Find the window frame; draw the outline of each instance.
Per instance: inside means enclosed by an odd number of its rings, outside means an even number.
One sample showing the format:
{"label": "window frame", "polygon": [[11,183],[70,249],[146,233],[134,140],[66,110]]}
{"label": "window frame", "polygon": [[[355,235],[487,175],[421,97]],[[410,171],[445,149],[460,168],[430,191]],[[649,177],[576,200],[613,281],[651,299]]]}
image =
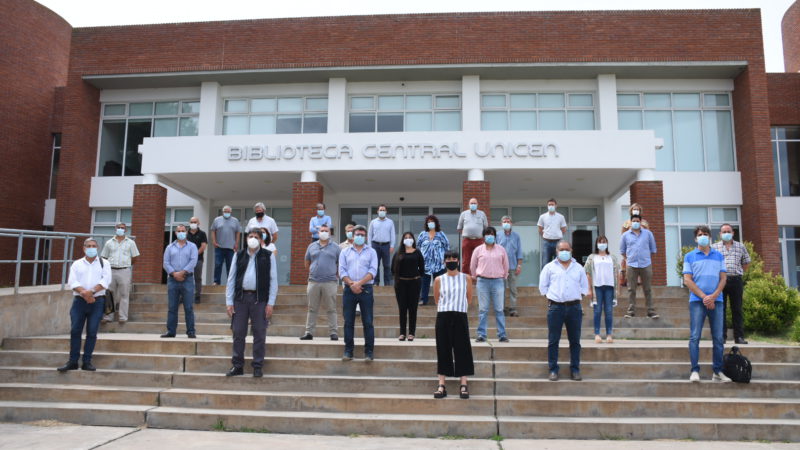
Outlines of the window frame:
{"label": "window frame", "polygon": [[770,143],[772,148],[772,152],[775,163],[774,167],[776,180],[776,197],[800,197],[799,195],[792,196],[790,190],[789,193],[784,193],[782,188],[783,184],[782,168],[784,161],[782,161],[780,153],[780,144],[789,142],[796,143],[800,143],[800,138],[796,139],[783,139],[779,138],[779,130],[791,128],[800,130],[800,126],[779,126],[770,128]]}
{"label": "window frame", "polygon": [[[269,116],[274,117],[276,126],[274,135],[283,134],[328,134],[327,121],[330,109],[329,98],[327,94],[320,94],[316,95],[295,95],[246,97],[238,96],[222,98],[222,124],[221,135],[226,136],[248,136],[253,135],[251,131],[250,117],[265,117]],[[278,117],[282,115],[300,115],[300,133],[278,133],[277,128]],[[226,117],[247,117],[247,133],[241,134],[226,134]],[[324,115],[326,124],[325,132],[306,132],[306,115],[310,116],[319,115]],[[279,111],[279,101],[282,99],[300,99],[302,102],[302,110],[295,112],[283,112]],[[252,100],[271,100],[275,99],[275,110],[270,112],[252,112]],[[226,112],[228,101],[247,101],[247,110],[244,112]],[[326,107],[324,110],[308,109],[308,100],[324,99],[326,103]]]}
{"label": "window frame", "polygon": [[[459,132],[463,131],[463,97],[462,93],[446,92],[418,92],[410,93],[382,92],[380,93],[350,94],[347,97],[346,122],[346,129],[348,134],[405,132],[429,132],[427,131],[407,131],[407,123],[408,125],[407,117],[408,113],[431,113],[431,128],[430,132]],[[378,118],[380,113],[402,113],[403,121],[403,130],[399,131],[378,131]],[[443,113],[450,112],[457,112],[459,115],[459,123],[458,130],[436,130],[435,125],[437,112]],[[373,119],[374,131],[350,131],[351,114],[373,115]],[[379,110],[379,97],[403,97],[403,103],[402,109]],[[431,107],[428,109],[408,109],[407,104],[407,97],[431,96]],[[352,98],[367,98],[372,97],[372,109],[352,109]],[[458,107],[437,107],[437,97],[456,97],[458,100]]]}
{"label": "window frame", "polygon": [[[598,127],[596,98],[598,93],[594,91],[561,91],[557,92],[543,91],[481,91],[480,96],[481,131],[596,131]],[[536,128],[525,130],[511,130],[511,112],[534,112],[536,115]],[[543,111],[564,111],[564,130],[543,130],[541,127],[541,121],[540,116]],[[592,129],[569,129],[569,111],[592,111],[593,125]],[[486,130],[483,126],[483,112],[506,112],[506,130]],[[531,108],[513,108],[511,105],[511,95],[535,95],[536,99],[535,106]],[[564,101],[564,107],[544,107],[540,106],[539,96],[543,94],[558,94],[563,95]],[[570,106],[570,97],[573,95],[590,95],[592,99],[592,106]],[[501,107],[484,106],[484,96],[498,96],[502,94],[505,98],[505,106]]]}

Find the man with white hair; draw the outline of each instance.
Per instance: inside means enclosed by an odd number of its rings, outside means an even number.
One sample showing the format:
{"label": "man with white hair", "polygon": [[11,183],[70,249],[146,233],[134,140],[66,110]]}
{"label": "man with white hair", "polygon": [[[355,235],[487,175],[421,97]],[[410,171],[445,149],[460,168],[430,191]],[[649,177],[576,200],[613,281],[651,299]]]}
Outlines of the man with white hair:
{"label": "man with white hair", "polygon": [[251,218],[248,222],[244,232],[248,233],[253,229],[265,228],[269,231],[272,243],[276,243],[278,239],[278,232],[279,230],[275,221],[273,218],[265,214],[266,210],[265,204],[262,202],[258,202],[254,206],[255,217]]}
{"label": "man with white hair", "polygon": [[215,259],[214,268],[214,284],[218,286],[221,282],[222,267],[224,262],[228,271],[230,270],[232,258],[237,249],[241,233],[241,226],[239,220],[232,216],[232,209],[228,204],[222,207],[222,215],[215,218],[210,229],[211,240],[214,248],[214,255]]}

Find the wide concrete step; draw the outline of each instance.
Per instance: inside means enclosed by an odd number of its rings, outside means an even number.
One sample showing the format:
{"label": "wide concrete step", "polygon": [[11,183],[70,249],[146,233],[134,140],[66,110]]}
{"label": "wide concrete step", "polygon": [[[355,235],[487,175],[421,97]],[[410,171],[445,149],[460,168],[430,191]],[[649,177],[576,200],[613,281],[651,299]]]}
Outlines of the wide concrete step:
{"label": "wide concrete step", "polygon": [[[92,359],[94,365],[105,370],[130,370],[153,371],[184,371],[185,355],[170,355],[148,354],[95,352]],[[32,350],[5,350],[0,352],[0,366],[9,367],[13,366],[48,367],[56,367],[64,364],[69,357],[64,351]]]}
{"label": "wide concrete step", "polygon": [[155,406],[145,405],[111,404],[63,402],[9,401],[1,400],[0,405],[0,418],[6,422],[26,422],[42,420],[53,420],[75,424],[127,427],[137,427],[145,424],[147,411],[153,409]]}
{"label": "wide concrete step", "polygon": [[63,374],[56,371],[54,366],[48,367],[0,367],[0,382],[7,383],[67,384],[74,385],[109,386],[144,387],[151,387],[166,388],[171,387],[173,372],[135,371],[129,370],[125,371],[115,370],[81,371],[83,370],[71,371]]}
{"label": "wide concrete step", "polygon": [[0,383],[0,397],[5,401],[15,401],[32,402],[46,400],[50,402],[117,404],[159,406],[159,388],[117,386],[107,386],[63,384],[11,383]]}

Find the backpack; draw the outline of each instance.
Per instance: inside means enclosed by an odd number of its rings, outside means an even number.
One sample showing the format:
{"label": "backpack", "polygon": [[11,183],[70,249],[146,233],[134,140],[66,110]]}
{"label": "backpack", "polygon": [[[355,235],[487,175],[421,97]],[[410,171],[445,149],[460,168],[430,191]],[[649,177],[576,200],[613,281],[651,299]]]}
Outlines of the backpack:
{"label": "backpack", "polygon": [[731,348],[730,353],[723,356],[723,373],[735,382],[745,383],[749,383],[751,379],[752,367],[750,360],[741,354],[740,349],[736,346]]}

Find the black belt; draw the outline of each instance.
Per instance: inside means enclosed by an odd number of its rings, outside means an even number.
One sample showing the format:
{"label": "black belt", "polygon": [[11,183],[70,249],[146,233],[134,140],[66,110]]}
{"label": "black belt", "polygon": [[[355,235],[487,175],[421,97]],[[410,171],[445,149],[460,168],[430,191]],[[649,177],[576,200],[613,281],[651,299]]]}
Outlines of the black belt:
{"label": "black belt", "polygon": [[579,304],[581,300],[576,300],[564,302],[557,302],[550,300],[548,300],[551,305],[555,304],[556,305],[561,305],[570,306],[574,305]]}
{"label": "black belt", "polygon": [[391,243],[389,242],[381,242],[373,241],[372,244],[383,245],[387,245]]}
{"label": "black belt", "polygon": [[255,294],[258,292],[255,290],[244,290],[241,292],[251,294]]}
{"label": "black belt", "polygon": [[420,276],[412,277],[399,277],[398,275],[398,279],[404,281],[408,281],[417,280],[421,278]]}
{"label": "black belt", "polygon": [[110,269],[115,270],[121,270],[128,269],[131,267],[113,267]]}
{"label": "black belt", "polygon": [[502,279],[502,277],[491,278],[489,277],[477,276],[477,278],[489,280]]}
{"label": "black belt", "polygon": [[726,278],[731,279],[735,279],[742,278],[742,275],[727,275]]}
{"label": "black belt", "polygon": [[562,239],[552,239],[542,238],[546,241],[551,242],[558,242]]}

